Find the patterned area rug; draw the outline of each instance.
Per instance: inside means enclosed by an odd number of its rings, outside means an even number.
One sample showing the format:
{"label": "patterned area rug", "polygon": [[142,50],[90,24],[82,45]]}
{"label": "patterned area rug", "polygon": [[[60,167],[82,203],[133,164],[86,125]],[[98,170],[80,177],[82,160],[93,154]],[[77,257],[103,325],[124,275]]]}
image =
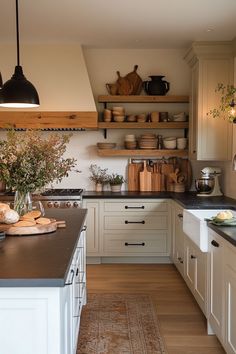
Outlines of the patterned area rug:
{"label": "patterned area rug", "polygon": [[84,308],[82,312],[81,323],[77,354],[167,354],[164,348],[163,342],[160,335],[159,329],[154,307],[149,296],[145,295],[119,294],[90,294],[88,297],[88,303]]}

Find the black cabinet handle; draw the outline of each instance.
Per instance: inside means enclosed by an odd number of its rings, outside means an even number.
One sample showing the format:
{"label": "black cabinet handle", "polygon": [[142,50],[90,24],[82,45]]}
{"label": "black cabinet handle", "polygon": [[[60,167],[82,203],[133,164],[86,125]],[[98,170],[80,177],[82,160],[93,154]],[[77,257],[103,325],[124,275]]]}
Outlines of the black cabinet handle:
{"label": "black cabinet handle", "polygon": [[84,225],[81,231],[82,232],[87,230],[87,226],[85,225]]}
{"label": "black cabinet handle", "polygon": [[197,257],[193,255],[189,256],[192,258],[190,259],[196,259]]}
{"label": "black cabinet handle", "polygon": [[73,269],[71,271],[71,280],[67,283],[64,284],[66,285],[72,285],[75,273]]}
{"label": "black cabinet handle", "polygon": [[178,257],[178,260],[182,265],[183,261],[181,257]]}
{"label": "black cabinet handle", "polygon": [[145,206],[127,206],[126,204],[125,209],[145,209]]}
{"label": "black cabinet handle", "polygon": [[139,243],[131,243],[125,242],[125,246],[145,246],[145,242]]}
{"label": "black cabinet handle", "polygon": [[215,240],[212,240],[211,243],[214,247],[219,247],[218,241],[217,243]]}
{"label": "black cabinet handle", "polygon": [[178,216],[179,218],[183,218],[183,214],[181,213],[179,213]]}
{"label": "black cabinet handle", "polygon": [[125,224],[145,224],[145,221],[144,220],[140,221],[131,221],[125,220]]}

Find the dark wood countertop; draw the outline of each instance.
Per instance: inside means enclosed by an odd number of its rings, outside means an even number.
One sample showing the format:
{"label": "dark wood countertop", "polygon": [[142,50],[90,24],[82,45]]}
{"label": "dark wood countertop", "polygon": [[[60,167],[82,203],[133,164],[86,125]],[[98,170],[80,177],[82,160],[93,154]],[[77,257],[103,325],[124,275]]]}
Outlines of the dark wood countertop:
{"label": "dark wood countertop", "polygon": [[27,236],[7,236],[4,240],[0,241],[0,287],[60,287],[64,285],[75,248],[86,217],[87,209],[47,209],[45,217],[53,217],[58,220],[66,220],[66,228],[61,228],[54,232],[48,234]]}

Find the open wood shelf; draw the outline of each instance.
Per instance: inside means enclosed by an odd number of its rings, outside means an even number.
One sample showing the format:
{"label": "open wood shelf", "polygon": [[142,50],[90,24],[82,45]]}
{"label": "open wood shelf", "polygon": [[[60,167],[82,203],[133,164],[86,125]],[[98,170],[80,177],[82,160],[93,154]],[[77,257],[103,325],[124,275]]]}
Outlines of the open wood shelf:
{"label": "open wood shelf", "polygon": [[98,149],[98,155],[101,156],[111,157],[116,156],[133,156],[146,157],[144,156],[153,157],[173,156],[180,157],[188,157],[188,150],[167,150],[163,149],[159,150],[155,149],[137,149],[133,150],[125,149]]}
{"label": "open wood shelf", "polygon": [[123,103],[127,102],[128,103],[188,103],[189,101],[189,96],[185,95],[173,95],[159,96],[139,95],[130,95],[126,96],[120,95],[99,95],[98,98],[98,102],[103,103],[116,102]]}
{"label": "open wood shelf", "polygon": [[187,129],[189,125],[188,122],[146,122],[142,123],[134,122],[120,122],[122,123],[116,122],[98,122],[98,128],[101,129]]}

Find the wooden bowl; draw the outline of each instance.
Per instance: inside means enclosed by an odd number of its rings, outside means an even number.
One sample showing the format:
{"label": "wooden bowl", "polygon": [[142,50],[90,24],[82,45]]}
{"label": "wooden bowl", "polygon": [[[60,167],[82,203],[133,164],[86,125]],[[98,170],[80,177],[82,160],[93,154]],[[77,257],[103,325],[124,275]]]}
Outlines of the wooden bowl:
{"label": "wooden bowl", "polygon": [[98,142],[97,145],[98,149],[114,149],[116,147],[116,143],[108,143]]}

